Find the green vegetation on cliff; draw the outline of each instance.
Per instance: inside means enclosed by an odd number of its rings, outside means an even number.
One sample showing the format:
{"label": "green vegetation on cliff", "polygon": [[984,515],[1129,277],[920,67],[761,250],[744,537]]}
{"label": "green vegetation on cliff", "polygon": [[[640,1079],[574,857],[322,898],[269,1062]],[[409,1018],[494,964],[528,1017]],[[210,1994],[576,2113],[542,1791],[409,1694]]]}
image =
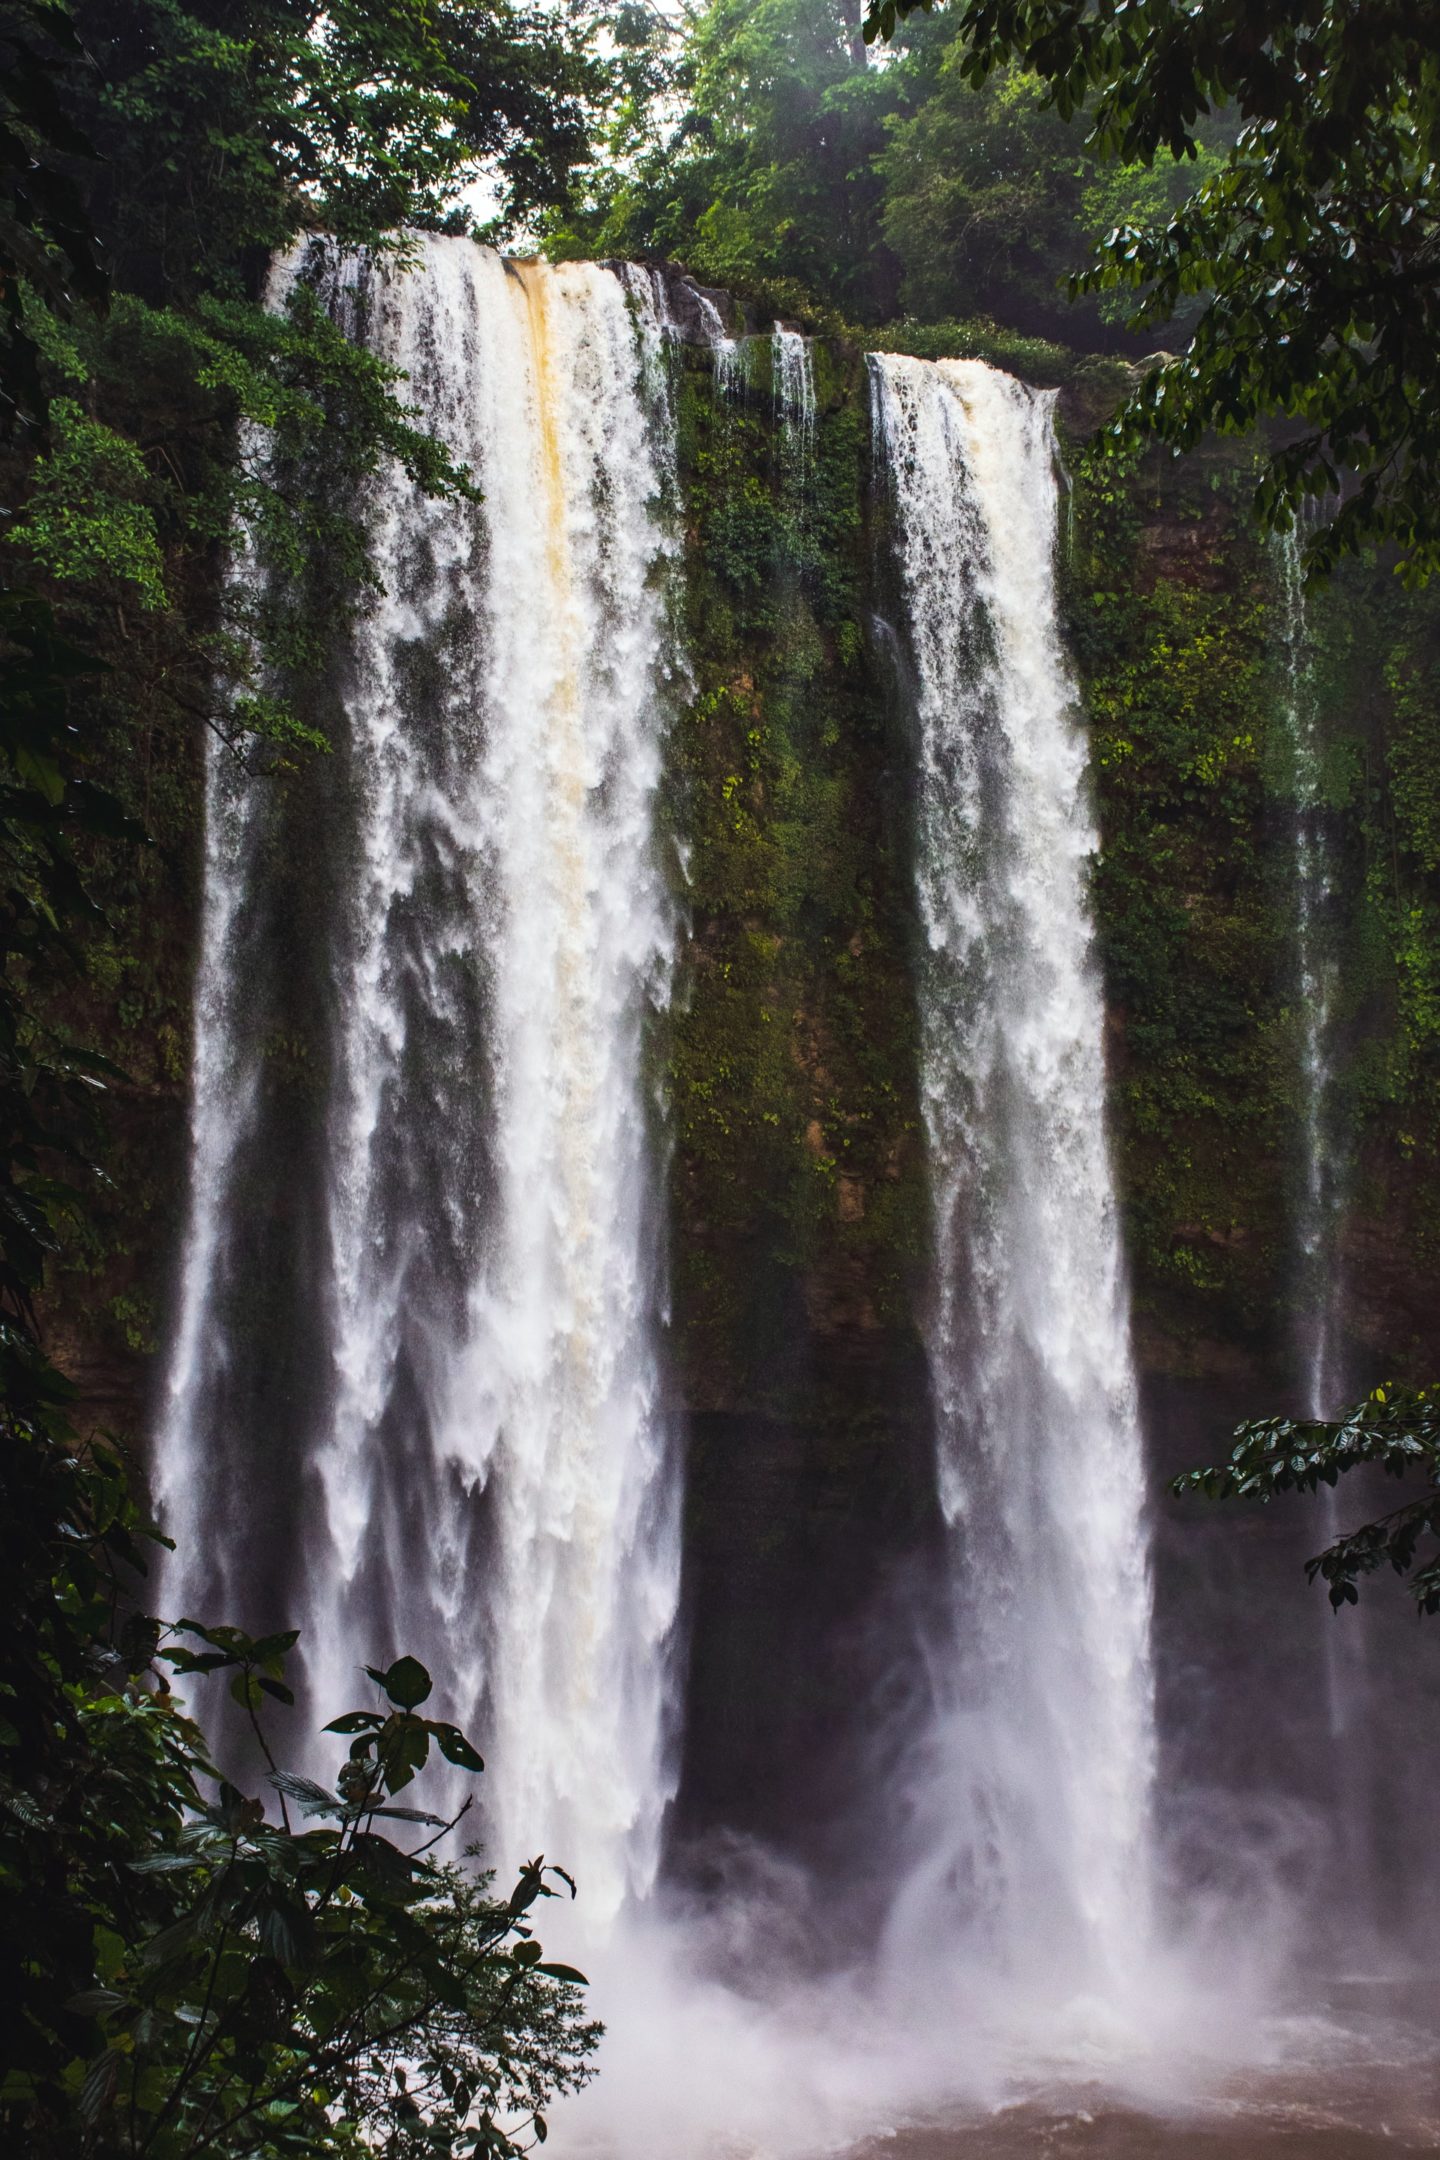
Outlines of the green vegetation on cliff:
{"label": "green vegetation on cliff", "polygon": [[[672,814],[685,851],[690,973],[675,1024],[672,1098],[677,1140],[677,1297],[692,1399],[778,1407],[802,1390],[815,1405],[847,1391],[846,1360],[871,1340],[889,1371],[913,1340],[915,1293],[928,1230],[918,1142],[914,1017],[909,987],[905,745],[895,685],[882,672],[873,629],[873,539],[869,518],[869,428],[863,362],[844,349],[817,350],[814,445],[803,445],[776,415],[770,338],[747,339],[736,383],[718,387],[709,354],[688,352],[678,380],[680,465],[686,524],[686,630],[695,691],[674,738]],[[801,1370],[806,1339],[821,1346],[820,1367]],[[869,1415],[882,1412],[884,1384],[870,1389]]]}
{"label": "green vegetation on cliff", "polygon": [[[1280,558],[1249,526],[1252,457],[1215,448],[1182,462],[1153,451],[1124,474],[1111,460],[1077,451],[1066,575],[1067,613],[1090,721],[1102,843],[1095,888],[1112,1021],[1113,1110],[1139,1304],[1150,1357],[1187,1369],[1252,1357],[1278,1361],[1272,1384],[1280,1384],[1295,1281],[1293,1230],[1303,1109],[1303,1033],[1296,959],[1295,783],[1287,706],[1288,624]],[[1374,1370],[1423,1368],[1440,1248],[1440,1042],[1433,989],[1437,889],[1421,806],[1435,799],[1436,680],[1416,666],[1440,628],[1435,596],[1403,593],[1386,568],[1356,564],[1308,596],[1308,682],[1321,744],[1327,848],[1335,869],[1325,928],[1338,957],[1338,1146],[1347,1164],[1350,1219],[1340,1235],[1357,1354]]]}

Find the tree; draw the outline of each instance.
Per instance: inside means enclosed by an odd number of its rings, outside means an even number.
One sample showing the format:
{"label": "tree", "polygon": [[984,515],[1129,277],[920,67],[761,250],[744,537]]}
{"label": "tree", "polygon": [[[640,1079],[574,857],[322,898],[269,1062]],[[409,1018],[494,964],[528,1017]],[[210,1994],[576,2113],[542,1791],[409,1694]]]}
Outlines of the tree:
{"label": "tree", "polygon": [[1393,1511],[1340,1537],[1305,1564],[1309,1580],[1324,1579],[1334,1608],[1358,1602],[1360,1578],[1387,1566],[1408,1577],[1407,1588],[1422,1615],[1440,1614],[1440,1390],[1390,1385],[1379,1387],[1341,1419],[1331,1423],[1274,1417],[1240,1425],[1227,1461],[1187,1473],[1173,1482],[1174,1493],[1268,1501],[1281,1491],[1314,1492],[1358,1468],[1377,1466],[1398,1479],[1419,1473],[1428,1488]]}
{"label": "tree", "polygon": [[[24,1729],[0,1734],[0,1902],[11,1965],[0,2125],[35,2160],[89,2153],[163,2160],[305,2154],[513,2155],[543,2136],[550,2097],[584,2084],[600,2029],[582,2016],[583,1974],[547,1960],[531,1929],[532,1908],[569,1877],[538,1859],[526,1865],[507,1900],[492,1897],[489,1876],[429,1857],[470,1808],[447,1819],[397,1801],[435,1749],[466,1772],[484,1767],[458,1728],[420,1714],[432,1682],[414,1658],[369,1671],[381,1701],[329,1725],[351,1743],[334,1789],[276,1767],[262,1715],[268,1700],[290,1701],[283,1669],[293,1630],[262,1639],[182,1620],[175,1631],[92,1609],[146,1533],[129,1512],[123,1467],[112,1460],[79,1473],[87,1503],[70,1512],[71,1550],[56,1546],[58,1609],[82,1591],[66,1679],[54,1701],[70,1736],[48,1747],[33,1718],[45,1682],[13,1700]],[[156,1656],[184,1674],[227,1673],[268,1765],[280,1821],[212,1769],[204,1739],[158,1675]],[[397,1824],[422,1842],[396,1843]]]}
{"label": "tree", "polygon": [[[157,1627],[139,1591],[148,1539],[122,1452],[74,1432],[75,1393],[46,1355],[35,1312],[46,1272],[89,1214],[99,1175],[93,1105],[114,1068],[73,1041],[87,958],[105,925],[97,900],[124,891],[133,939],[158,851],[137,816],[152,736],[168,732],[171,769],[198,720],[293,755],[317,744],[284,695],[320,656],[302,605],[226,619],[216,600],[218,554],[242,511],[282,563],[329,566],[342,605],[362,600],[368,566],[355,484],[387,456],[438,492],[469,487],[440,445],[413,427],[396,376],[345,340],[308,287],[280,317],[260,304],[265,257],[317,224],[348,246],[404,252],[403,224],[469,223],[458,197],[480,153],[499,159],[512,210],[565,185],[590,81],[574,18],[398,0],[137,0],[119,11],[87,0],[0,0],[0,827],[0,2009],[0,2129],[27,2154],[512,2151],[504,2110],[530,2111],[583,2076],[595,2029],[580,2022],[574,1975],[544,1970],[524,1915],[552,1887],[540,1862],[498,1903],[475,1873],[393,1846],[377,1826],[434,1742],[468,1768],[464,1736],[415,1714],[429,1676],[390,1668],[391,1708],[363,1714],[336,1791],[288,1791],[330,1827],[293,1832],[223,1782],[214,1800],[206,1742],[156,1675]],[[188,1667],[232,1666],[245,1698],[283,1695],[282,1646],[210,1629]],[[243,420],[269,429],[277,455],[257,472],[233,453]]]}
{"label": "tree", "polygon": [[635,4],[616,16],[629,90],[613,110],[605,162],[587,181],[591,198],[548,221],[549,245],[561,252],[675,255],[705,279],[739,289],[765,313],[799,316],[844,335],[904,322],[942,328],[926,347],[972,349],[979,328],[1140,352],[1111,295],[1067,306],[1064,279],[1097,235],[1100,220],[1167,210],[1180,200],[1184,175],[1167,153],[1153,167],[1104,168],[1085,152],[1082,128],[1047,102],[1039,79],[1012,68],[972,82],[952,16],[911,17],[880,64],[868,64],[854,9],[840,0],[715,0],[677,19]]}
{"label": "tree", "polygon": [[[395,373],[345,337],[303,278],[278,316],[262,304],[264,265],[308,229],[401,262],[414,227],[469,229],[463,194],[484,158],[497,165],[504,215],[524,216],[562,190],[585,144],[598,77],[576,14],[526,14],[504,0],[474,6],[374,0],[140,0],[120,11],[97,0],[50,1],[84,56],[61,77],[64,123],[94,154],[72,157],[70,174],[109,270],[109,308],[59,311],[31,278],[18,291],[26,337],[41,356],[46,422],[17,470],[19,500],[2,549],[11,565],[28,556],[67,628],[116,665],[88,702],[94,722],[122,737],[195,722],[316,748],[293,714],[308,675],[324,663],[329,623],[361,603],[373,580],[359,508],[360,484],[382,459],[396,458],[422,487],[444,493],[468,486],[438,443],[412,426]],[[282,573],[267,588],[217,580],[217,552],[240,519]],[[235,454],[236,430],[247,423],[269,430],[276,452],[262,467]]]}
{"label": "tree", "polygon": [[[1213,429],[1236,433],[1273,419],[1289,426],[1270,454],[1256,501],[1267,525],[1285,529],[1307,501],[1332,505],[1309,529],[1309,560],[1319,570],[1372,543],[1392,544],[1408,577],[1421,581],[1440,565],[1440,395],[1432,360],[1440,327],[1440,243],[1436,151],[1440,114],[1440,4],[1435,0],[1037,0],[956,0],[948,12],[975,83],[1008,62],[1035,71],[1062,118],[1085,110],[1093,155],[1149,166],[1162,154],[1194,159],[1206,128],[1234,109],[1235,137],[1229,152],[1167,219],[1116,224],[1076,288],[1132,290],[1138,330],[1166,324],[1190,295],[1204,298],[1187,350],[1147,373],[1114,427],[1120,444],[1152,437],[1185,451]],[[891,36],[898,19],[931,0],[875,0],[865,26],[868,38]]]}
{"label": "tree", "polygon": [[0,412],[10,420],[39,417],[44,403],[34,346],[24,330],[23,309],[26,289],[42,294],[51,306],[68,312],[76,297],[102,305],[108,290],[89,213],[74,170],[93,161],[93,147],[68,114],[65,88],[88,61],[68,10],[57,0],[5,0],[0,9]]}
{"label": "tree", "polygon": [[[1111,295],[1079,302],[1066,294],[1066,275],[1109,224],[1167,212],[1180,201],[1189,172],[1163,153],[1153,167],[1103,166],[1085,152],[1082,128],[1057,111],[1037,76],[1007,67],[976,84],[967,68],[968,49],[947,15],[911,19],[906,46],[891,65],[905,71],[906,101],[886,119],[887,142],[877,168],[884,184],[883,231],[902,268],[900,301],[908,314],[929,321],[959,314],[989,316],[1011,330],[1093,348],[1129,344]],[[1208,142],[1199,152],[1208,167],[1215,159]]]}
{"label": "tree", "polygon": [[866,64],[857,8],[836,0],[715,0],[685,25],[678,43],[669,25],[634,8],[622,10],[621,26],[637,55],[651,55],[649,74],[637,69],[637,93],[621,110],[609,168],[597,175],[594,202],[557,222],[552,243],[588,253],[671,253],[708,280],[766,293],[769,304],[792,314],[829,306],[866,323],[893,311],[897,265],[877,225],[882,189],[875,163],[884,143],[883,115],[894,103],[901,86]]}

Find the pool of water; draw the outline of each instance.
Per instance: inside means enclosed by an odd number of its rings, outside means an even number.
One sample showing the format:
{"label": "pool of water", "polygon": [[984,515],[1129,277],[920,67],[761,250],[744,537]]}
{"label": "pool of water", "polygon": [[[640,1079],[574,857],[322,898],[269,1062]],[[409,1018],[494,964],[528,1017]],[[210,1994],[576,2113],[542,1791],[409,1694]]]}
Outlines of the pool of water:
{"label": "pool of water", "polygon": [[1382,2156],[1440,2151],[1440,2113],[1432,2112],[1426,2124],[1414,2119],[1368,2129],[1324,2119],[1324,2112],[1298,2101],[1266,2111],[1242,2111],[1209,2120],[1174,2121],[1103,2106],[1054,2109],[1030,2104],[1004,2110],[987,2121],[928,2130],[905,2131],[856,2149],[852,2160],[1202,2160],[1258,2160],[1271,2155],[1280,2160],[1380,2160]]}
{"label": "pool of water", "polygon": [[1252,2035],[1257,2059],[1227,2070],[1223,2056],[1169,2065],[1169,2090],[1147,2092],[1072,2065],[1047,2080],[1016,2078],[1008,2095],[983,2108],[959,2104],[902,2122],[851,2147],[845,2160],[1288,2160],[1389,2160],[1406,2153],[1440,2153],[1440,1991],[1429,1977],[1408,1982],[1336,1984],[1325,2003],[1303,2014],[1260,2021]]}
{"label": "pool of water", "polygon": [[1311,2068],[1298,2080],[1292,2073],[1248,2074],[1204,2101],[1165,2111],[1116,2100],[1097,2085],[1037,2095],[983,2112],[904,2127],[855,2147],[847,2160],[1253,2160],[1393,2160],[1399,2154],[1440,2152],[1440,2072],[1412,2061]]}
{"label": "pool of water", "polygon": [[1087,1999],[1023,2029],[975,2014],[929,2018],[921,2001],[909,2019],[865,2017],[865,2001],[830,1996],[774,2005],[688,1982],[678,1970],[631,1960],[625,1993],[608,1973],[599,2006],[610,2022],[596,2083],[557,2115],[550,2151],[567,2160],[1381,2160],[1440,2151],[1440,1991],[1428,1976],[1330,1983],[1320,2000],[1247,2003],[1239,1985],[1158,2006],[1154,2033],[1108,2020]]}

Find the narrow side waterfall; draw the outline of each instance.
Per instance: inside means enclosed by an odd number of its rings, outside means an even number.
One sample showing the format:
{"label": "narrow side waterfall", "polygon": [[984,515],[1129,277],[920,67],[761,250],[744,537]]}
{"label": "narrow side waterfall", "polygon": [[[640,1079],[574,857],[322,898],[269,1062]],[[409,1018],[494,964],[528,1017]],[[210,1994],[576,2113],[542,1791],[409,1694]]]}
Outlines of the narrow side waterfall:
{"label": "narrow side waterfall", "polygon": [[[1294,986],[1299,1012],[1299,1068],[1302,1154],[1294,1225],[1298,1267],[1297,1293],[1304,1414],[1316,1419],[1335,1415],[1345,1391],[1337,1338],[1341,1291],[1337,1262],[1337,1239],[1344,1199],[1344,1164],[1334,1131],[1334,1028],[1339,969],[1328,924],[1334,896],[1334,869],[1323,825],[1322,755],[1303,563],[1304,531],[1296,525],[1278,541],[1284,620],[1284,716],[1289,754],[1294,860]],[[1327,1513],[1335,1515],[1335,1494],[1326,1488]]]}
{"label": "narrow side waterfall", "polygon": [[[173,1617],[225,1618],[242,1594],[240,1555],[229,1541],[212,1537],[211,1525],[233,1513],[244,1493],[245,1469],[218,1441],[237,1418],[237,1386],[220,1316],[234,1299],[242,1260],[230,1217],[243,1152],[253,1141],[259,1112],[260,1070],[243,998],[237,993],[254,963],[256,928],[249,902],[261,871],[257,861],[264,822],[259,794],[236,756],[208,736],[204,780],[203,914],[194,996],[190,1123],[190,1192],[172,1332],[155,1429],[152,1476],[158,1512],[178,1550],[162,1579]],[[270,574],[247,531],[235,534],[224,571],[229,587],[259,588]],[[300,264],[298,253],[272,264],[265,283],[265,306],[280,311]],[[247,422],[237,447],[240,456],[263,467],[271,452],[264,430]]]}
{"label": "narrow side waterfall", "polygon": [[801,333],[775,323],[772,341],[773,401],[790,478],[796,493],[803,499],[814,459],[816,435],[816,409],[811,342]]}
{"label": "narrow side waterfall", "polygon": [[[1335,1031],[1342,976],[1335,936],[1336,867],[1325,822],[1324,765],[1320,701],[1305,582],[1303,520],[1276,541],[1284,625],[1283,703],[1293,855],[1292,991],[1296,1001],[1300,1143],[1292,1216],[1297,1373],[1301,1414],[1312,1419],[1333,1418],[1345,1403],[1349,1387],[1341,1331],[1345,1292],[1340,1246],[1349,1170],[1337,1125]],[[1335,1786],[1336,1834],[1352,1924],[1362,1932],[1374,1921],[1378,1854],[1383,1845],[1373,1758],[1364,1744],[1373,1696],[1370,1651],[1371,1610],[1366,1605],[1343,1616],[1321,1609],[1325,1702]],[[1346,1531],[1353,1506],[1337,1488],[1323,1487],[1319,1496],[1322,1543],[1329,1544]]]}
{"label": "narrow side waterfall", "polygon": [[1055,615],[1056,458],[1049,398],[980,363],[871,358],[878,454],[888,469],[916,679],[922,1084],[934,1208],[935,1274],[928,1338],[937,1423],[940,1499],[951,1537],[954,1637],[939,1676],[931,1761],[917,1788],[919,1864],[895,1925],[913,1942],[961,1936],[994,1971],[1076,1989],[1130,1978],[1147,1935],[1149,1814],[1155,1755],[1144,1476],[1122,1250],[1106,1136],[1103,1012],[1085,884],[1097,839],[1086,787],[1085,743]]}
{"label": "narrow side waterfall", "polygon": [[[173,1512],[202,1465],[206,1537],[186,1536],[166,1605],[261,1625],[301,1624],[312,1694],[327,1715],[355,1700],[361,1663],[409,1650],[433,1667],[438,1698],[484,1742],[490,1849],[502,1870],[541,1848],[573,1868],[592,1922],[651,1885],[671,1782],[669,1651],[679,1593],[678,1478],[658,1347],[665,1291],[644,1032],[667,998],[674,922],[652,824],[674,660],[664,586],[672,433],[646,300],[603,267],[508,263],[467,241],[426,237],[413,272],[307,251],[303,265],[347,331],[407,374],[406,394],[479,482],[480,506],[426,501],[397,469],[377,474],[366,505],[381,587],[335,660],[327,872],[318,910],[328,1054],[316,1130],[313,1188],[263,1201],[310,1254],[320,1373],[257,1447],[218,1411],[265,1348],[241,1330],[227,1279],[249,1193],[235,1180],[236,1134],[260,1088],[262,974],[287,964],[273,949],[241,968],[235,930],[259,905],[267,805],[212,759],[205,953],[198,1004],[191,1224],[157,1470],[162,1505]],[[241,1509],[302,1520],[284,1611],[258,1611],[233,1560]]]}

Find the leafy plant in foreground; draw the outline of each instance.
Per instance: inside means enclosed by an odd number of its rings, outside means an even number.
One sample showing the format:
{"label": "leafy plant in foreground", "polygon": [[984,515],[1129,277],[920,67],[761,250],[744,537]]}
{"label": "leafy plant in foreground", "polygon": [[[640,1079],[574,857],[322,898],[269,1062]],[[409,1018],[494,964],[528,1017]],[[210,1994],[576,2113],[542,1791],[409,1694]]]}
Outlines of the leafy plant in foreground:
{"label": "leafy plant in foreground", "polygon": [[1440,1389],[1382,1386],[1333,1424],[1276,1417],[1241,1424],[1226,1462],[1186,1473],[1171,1484],[1175,1493],[1268,1500],[1283,1491],[1314,1492],[1358,1467],[1377,1466],[1393,1477],[1422,1474],[1428,1489],[1395,1510],[1344,1535],[1306,1563],[1307,1578],[1325,1580],[1333,1608],[1358,1602],[1358,1579],[1387,1565],[1408,1578],[1407,1587],[1422,1616],[1440,1614],[1440,1550],[1421,1552],[1428,1540],[1440,1544]]}
{"label": "leafy plant in foreground", "polygon": [[[375,1672],[375,1704],[337,1721],[350,1746],[333,1791],[277,1765],[264,1714],[291,1699],[283,1668],[293,1632],[263,1638],[186,1623],[167,1631],[137,1608],[136,1590],[157,1534],[138,1514],[124,1457],[103,1443],[80,1448],[69,1421],[74,1392],[16,1324],[0,1321],[5,1381],[0,1416],[7,1507],[0,1514],[0,2149],[36,2160],[186,2155],[509,2154],[540,2132],[549,2095],[583,2083],[599,2028],[582,2020],[578,1973],[545,1963],[527,1916],[564,1876],[536,1859],[503,1901],[470,1863],[444,1863],[436,1849],[466,1813],[443,1820],[397,1800],[437,1750],[462,1772],[478,1772],[481,1761],[457,1726],[424,1715],[430,1676],[411,1658]],[[162,1676],[157,1660],[183,1674],[226,1677],[268,1763],[281,1821],[216,1773],[206,1741]]]}

